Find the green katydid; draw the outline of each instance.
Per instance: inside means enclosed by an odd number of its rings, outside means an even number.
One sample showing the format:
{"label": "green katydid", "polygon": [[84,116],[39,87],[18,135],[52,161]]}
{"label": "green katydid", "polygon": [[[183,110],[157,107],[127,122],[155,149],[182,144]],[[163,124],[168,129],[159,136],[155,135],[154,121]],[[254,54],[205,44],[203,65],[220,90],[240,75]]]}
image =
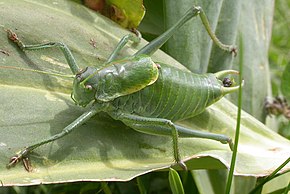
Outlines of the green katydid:
{"label": "green katydid", "polygon": [[[185,14],[177,23],[161,35],[138,51],[134,55],[121,59],[116,59],[118,54],[128,41],[139,42],[141,37],[131,34],[122,38],[108,59],[104,67],[100,69],[93,66],[87,67],[81,70],[68,47],[64,44],[60,42],[50,42],[42,44],[30,45],[24,45],[14,32],[7,30],[9,39],[16,43],[23,50],[35,50],[54,47],[57,47],[61,49],[74,76],[73,89],[71,96],[75,103],[80,106],[90,106],[89,110],[85,112],[74,121],[62,130],[61,132],[36,143],[28,146],[11,158],[7,167],[10,168],[22,160],[26,161],[28,156],[32,151],[40,146],[56,140],[65,136],[81,125],[85,123],[93,116],[102,111],[108,113],[113,119],[121,121],[128,126],[137,131],[148,134],[168,136],[172,137],[173,143],[174,160],[185,170],[186,166],[180,157],[178,145],[178,138],[187,137],[206,138],[218,141],[222,143],[228,143],[231,149],[233,146],[231,138],[224,135],[198,131],[180,126],[174,123],[175,121],[194,116],[203,112],[205,108],[217,101],[227,94],[238,90],[239,86],[232,86],[231,82],[227,80],[223,81],[223,77],[230,74],[238,74],[238,72],[233,70],[226,70],[211,74],[196,74],[184,71],[162,63],[158,63],[153,62],[150,56],[164,44],[182,25],[195,16],[199,15],[208,33],[214,42],[223,50],[235,54],[236,50],[234,46],[222,44],[211,30],[206,16],[201,8],[193,6]],[[178,94],[183,93],[182,97]]]}

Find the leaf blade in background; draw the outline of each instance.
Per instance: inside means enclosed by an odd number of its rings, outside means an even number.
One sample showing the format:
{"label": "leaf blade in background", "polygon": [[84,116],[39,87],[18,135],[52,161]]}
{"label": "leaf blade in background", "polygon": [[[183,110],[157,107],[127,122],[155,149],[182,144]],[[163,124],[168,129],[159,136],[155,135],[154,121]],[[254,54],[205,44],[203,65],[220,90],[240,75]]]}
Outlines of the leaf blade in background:
{"label": "leaf blade in background", "polygon": [[[167,52],[183,64],[193,72],[200,73],[204,73],[208,71],[208,65],[215,62],[214,56],[210,56],[212,51],[213,45],[211,40],[201,22],[199,15],[182,27],[167,43]],[[181,16],[188,9],[193,6],[200,6],[204,11],[214,32],[220,23],[223,28],[219,28],[220,32],[217,36],[226,43],[233,44],[236,36],[237,24],[236,19],[239,13],[239,8],[240,4],[239,1],[229,1],[225,0],[213,1],[200,1],[184,0],[180,1],[166,1],[165,6],[165,22],[167,28],[173,25]],[[219,51],[217,52],[225,57],[217,64],[213,64],[217,67],[222,67],[222,69],[230,69],[232,57],[228,54]],[[225,18],[229,18],[229,14],[233,14],[232,20],[230,22]],[[218,20],[221,15],[223,21]],[[229,32],[229,28],[233,30]],[[185,48],[187,52],[183,52]],[[222,25],[224,23],[228,25]]]}

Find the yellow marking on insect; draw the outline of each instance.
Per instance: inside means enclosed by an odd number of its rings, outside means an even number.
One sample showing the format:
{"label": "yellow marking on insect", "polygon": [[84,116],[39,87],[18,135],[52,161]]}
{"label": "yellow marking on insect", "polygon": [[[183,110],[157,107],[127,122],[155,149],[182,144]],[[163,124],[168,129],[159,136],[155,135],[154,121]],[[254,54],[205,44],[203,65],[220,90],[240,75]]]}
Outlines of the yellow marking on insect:
{"label": "yellow marking on insect", "polygon": [[53,58],[49,57],[45,55],[42,55],[40,58],[45,61],[55,65],[60,66],[64,68],[68,68],[68,65],[65,63],[63,63],[58,61]]}

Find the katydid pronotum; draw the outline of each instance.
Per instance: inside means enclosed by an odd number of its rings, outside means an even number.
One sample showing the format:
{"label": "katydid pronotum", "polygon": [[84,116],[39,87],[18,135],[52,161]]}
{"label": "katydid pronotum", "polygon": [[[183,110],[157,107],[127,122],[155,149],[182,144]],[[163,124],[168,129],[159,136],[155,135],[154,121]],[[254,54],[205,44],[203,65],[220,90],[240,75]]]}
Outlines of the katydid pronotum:
{"label": "katydid pronotum", "polygon": [[[194,116],[203,112],[205,108],[217,101],[227,94],[238,90],[239,86],[232,86],[229,81],[223,81],[222,78],[230,74],[238,74],[238,72],[233,70],[226,70],[215,73],[203,74],[196,74],[181,70],[165,64],[153,62],[150,56],[157,50],[185,23],[192,18],[199,15],[205,28],[213,41],[217,45],[223,50],[236,55],[236,50],[234,46],[222,44],[212,31],[206,16],[200,7],[192,6],[177,23],[161,35],[138,51],[134,55],[121,59],[117,59],[118,54],[128,41],[139,42],[141,37],[131,34],[129,34],[122,38],[108,59],[104,67],[100,69],[94,66],[87,67],[84,69],[80,69],[74,57],[68,47],[64,44],[60,42],[50,42],[42,44],[26,45],[21,41],[13,31],[7,29],[8,38],[18,45],[22,50],[35,50],[54,47],[57,47],[61,49],[74,76],[73,89],[71,96],[76,105],[83,106],[90,106],[90,108],[66,127],[59,133],[40,141],[26,147],[11,158],[7,167],[9,168],[21,161],[26,161],[28,156],[32,151],[40,146],[56,140],[65,136],[81,125],[85,123],[93,116],[102,111],[108,113],[113,119],[121,121],[128,126],[137,131],[148,134],[166,136],[172,137],[174,158],[175,162],[179,164],[183,169],[187,169],[185,164],[181,159],[178,146],[178,138],[187,137],[206,138],[218,141],[222,143],[228,143],[232,150],[233,144],[231,138],[225,135],[209,133],[183,127],[174,123],[175,121]],[[26,166],[26,170],[31,169]]]}

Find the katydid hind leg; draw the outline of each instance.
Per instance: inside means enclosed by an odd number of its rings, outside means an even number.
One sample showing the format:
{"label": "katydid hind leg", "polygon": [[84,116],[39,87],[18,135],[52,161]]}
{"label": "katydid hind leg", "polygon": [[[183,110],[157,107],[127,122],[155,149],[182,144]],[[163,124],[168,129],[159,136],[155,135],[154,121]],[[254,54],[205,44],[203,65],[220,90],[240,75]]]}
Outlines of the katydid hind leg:
{"label": "katydid hind leg", "polygon": [[139,31],[136,31],[136,35],[131,33],[124,36],[119,42],[109,57],[107,61],[108,63],[116,59],[118,55],[118,54],[124,47],[129,41],[133,41],[133,42],[138,44],[141,40],[141,35]]}
{"label": "katydid hind leg", "polygon": [[[191,129],[193,128],[188,128],[175,124],[174,125],[174,126],[177,130],[179,139],[180,138],[200,138],[209,139],[221,142],[223,144],[228,144],[230,149],[231,149],[232,151],[234,146],[231,138],[225,135],[221,134],[217,134],[204,131],[197,130]],[[145,125],[142,125],[142,130],[146,133],[152,134],[159,135],[171,136],[171,131],[167,128],[169,127],[158,125],[160,126],[147,125],[143,124]],[[141,125],[135,124],[130,124],[134,127],[137,128]]]}
{"label": "katydid hind leg", "polygon": [[71,51],[70,50],[64,43],[60,42],[49,42],[41,44],[27,45],[22,42],[18,37],[16,33],[15,33],[9,29],[7,31],[8,38],[19,46],[20,49],[25,50],[38,50],[43,49],[56,47],[61,49],[71,70],[74,75],[78,73],[80,70],[79,66],[78,66],[76,61]]}
{"label": "katydid hind leg", "polygon": [[128,126],[140,132],[153,135],[170,136],[173,140],[173,144],[174,158],[179,165],[184,169],[186,169],[185,164],[181,161],[179,153],[178,144],[178,138],[203,138],[218,141],[224,144],[228,144],[230,149],[233,150],[233,143],[231,138],[225,135],[196,130],[189,128],[184,127],[173,123],[169,120],[160,118],[151,118],[140,116],[119,111],[120,112],[109,112],[113,119],[120,120]]}
{"label": "katydid hind leg", "polygon": [[63,137],[67,135],[80,126],[88,121],[89,119],[102,110],[99,106],[93,106],[92,108],[84,113],[79,117],[71,123],[64,128],[61,132],[36,143],[28,146],[16,154],[15,156],[11,157],[11,158],[7,166],[7,168],[10,168],[14,166],[19,162],[22,161],[29,156],[30,153],[35,149],[43,145],[54,141]]}
{"label": "katydid hind leg", "polygon": [[188,10],[178,21],[178,22],[158,37],[149,43],[134,54],[135,55],[145,54],[150,56],[160,48],[165,43],[166,43],[169,38],[181,27],[188,21],[192,18],[199,15],[204,27],[215,44],[221,49],[228,52],[236,54],[237,51],[235,46],[223,44],[216,36],[212,29],[211,28],[208,20],[206,15],[200,6],[194,6]]}
{"label": "katydid hind leg", "polygon": [[181,160],[179,152],[178,139],[178,132],[174,125],[170,120],[159,118],[151,118],[125,113],[124,113],[120,111],[118,112],[108,112],[111,117],[117,120],[119,120],[126,124],[128,126],[140,132],[148,134],[157,135],[164,135],[172,137],[173,149],[175,162],[179,165],[182,169],[187,170],[185,163]]}
{"label": "katydid hind leg", "polygon": [[204,131],[196,130],[189,128],[188,128],[178,125],[175,124],[176,129],[178,130],[179,136],[181,138],[191,137],[200,138],[210,139],[213,140],[218,141],[224,144],[228,144],[230,149],[231,149],[232,151],[234,146],[231,138],[225,135],[221,134],[217,134]]}

